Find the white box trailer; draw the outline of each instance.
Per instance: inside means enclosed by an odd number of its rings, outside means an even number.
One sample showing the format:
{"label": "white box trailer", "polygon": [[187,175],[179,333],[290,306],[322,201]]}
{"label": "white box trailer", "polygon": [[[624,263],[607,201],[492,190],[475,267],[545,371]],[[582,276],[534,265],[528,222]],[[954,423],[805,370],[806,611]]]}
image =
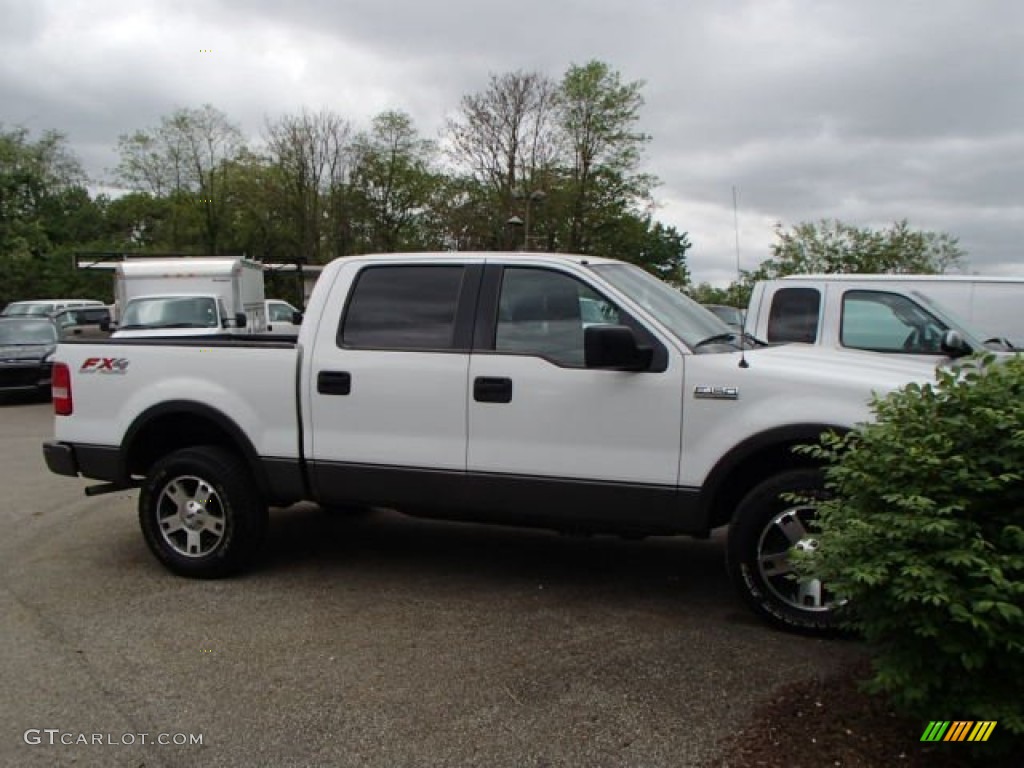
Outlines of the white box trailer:
{"label": "white box trailer", "polygon": [[[248,333],[262,333],[267,329],[263,267],[260,263],[239,257],[221,258],[191,258],[151,259],[120,262],[115,266],[115,299],[120,317],[132,299],[163,297],[215,297],[226,313],[226,318],[218,317],[215,332],[236,331]],[[238,328],[234,320],[238,314],[245,314],[245,328]]]}

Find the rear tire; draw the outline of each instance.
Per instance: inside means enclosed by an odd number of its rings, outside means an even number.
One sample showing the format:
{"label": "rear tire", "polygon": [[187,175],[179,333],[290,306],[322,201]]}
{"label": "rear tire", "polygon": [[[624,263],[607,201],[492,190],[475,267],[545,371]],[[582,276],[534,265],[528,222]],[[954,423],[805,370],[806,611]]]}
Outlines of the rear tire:
{"label": "rear tire", "polygon": [[151,469],[141,489],[138,507],[140,525],[147,544],[155,556],[170,570],[178,575],[195,578],[218,578],[239,571],[251,562],[265,535],[268,518],[268,506],[259,496],[248,468],[237,455],[217,446],[204,446],[179,450],[159,460]]}
{"label": "rear tire", "polygon": [[[729,531],[727,546],[727,566],[733,582],[747,604],[761,617],[776,626],[791,631],[809,634],[833,634],[837,629],[836,610],[839,606],[834,597],[819,580],[796,580],[793,576],[789,553],[793,548],[814,549],[817,545],[812,526],[815,515],[815,501],[826,497],[822,471],[815,469],[794,469],[773,476],[752,489],[739,504]],[[811,500],[797,502],[781,498],[785,494],[794,494]]]}

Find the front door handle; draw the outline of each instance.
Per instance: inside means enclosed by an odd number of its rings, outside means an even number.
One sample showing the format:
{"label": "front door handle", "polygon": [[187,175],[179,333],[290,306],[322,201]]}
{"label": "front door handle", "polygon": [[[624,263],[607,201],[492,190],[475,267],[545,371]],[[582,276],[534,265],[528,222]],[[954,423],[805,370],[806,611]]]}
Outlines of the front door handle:
{"label": "front door handle", "polygon": [[337,371],[320,371],[317,376],[317,392],[326,395],[349,395],[351,391],[351,375],[349,372]]}
{"label": "front door handle", "polygon": [[512,398],[512,380],[508,378],[496,377],[479,377],[474,380],[473,396],[475,401],[479,402],[500,403],[510,403]]}

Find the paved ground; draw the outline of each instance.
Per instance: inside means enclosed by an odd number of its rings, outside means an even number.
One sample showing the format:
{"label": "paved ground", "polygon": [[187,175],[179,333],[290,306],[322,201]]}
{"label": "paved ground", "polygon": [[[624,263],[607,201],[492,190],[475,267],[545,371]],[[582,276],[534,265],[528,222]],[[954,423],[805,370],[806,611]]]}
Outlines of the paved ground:
{"label": "paved ground", "polygon": [[[329,516],[308,505],[275,512],[262,565],[247,576],[216,582],[196,582],[170,576],[148,553],[137,527],[134,492],[85,498],[81,481],[48,474],[39,447],[52,428],[49,404],[0,403],[0,525],[0,620],[4,648],[0,658],[0,766],[157,766],[700,766],[778,685],[827,673],[858,652],[854,644],[792,637],[760,625],[736,599],[724,573],[722,539],[628,542],[610,538],[574,539],[550,534],[420,521],[383,512],[356,519]],[[155,745],[160,735],[201,735],[202,745]],[[98,737],[103,744],[59,744]]]}

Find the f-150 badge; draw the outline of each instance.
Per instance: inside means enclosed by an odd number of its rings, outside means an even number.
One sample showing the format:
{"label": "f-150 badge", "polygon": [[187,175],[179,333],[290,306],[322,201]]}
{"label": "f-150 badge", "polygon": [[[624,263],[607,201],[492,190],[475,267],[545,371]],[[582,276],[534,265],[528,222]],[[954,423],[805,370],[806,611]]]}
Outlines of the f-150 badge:
{"label": "f-150 badge", "polygon": [[729,386],[725,387],[719,386],[696,386],[694,390],[694,398],[699,399],[732,400],[737,400],[739,396],[738,388]]}

